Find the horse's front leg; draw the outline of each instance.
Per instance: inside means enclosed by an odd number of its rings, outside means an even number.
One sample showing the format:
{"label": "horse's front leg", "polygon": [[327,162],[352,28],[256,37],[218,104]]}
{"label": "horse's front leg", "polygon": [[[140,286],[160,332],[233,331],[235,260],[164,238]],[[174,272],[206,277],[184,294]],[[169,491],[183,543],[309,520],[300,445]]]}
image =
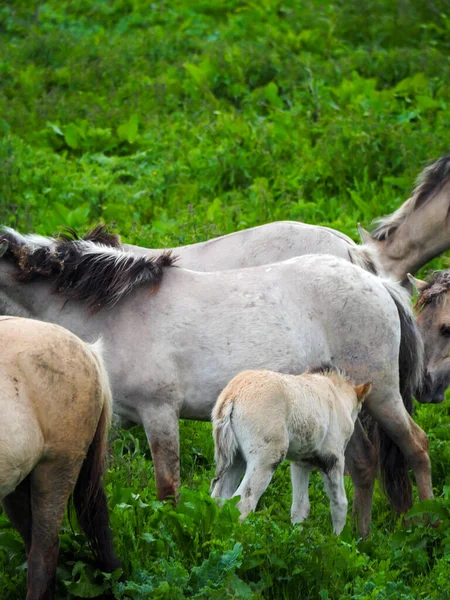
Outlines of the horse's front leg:
{"label": "horse's front leg", "polygon": [[340,534],[345,526],[346,520],[348,503],[345,491],[344,482],[344,458],[340,457],[334,467],[328,472],[321,472],[322,479],[325,487],[326,492],[329,498],[333,525],[333,530],[336,535]]}
{"label": "horse's front leg", "polygon": [[358,521],[358,529],[361,537],[365,537],[369,535],[370,529],[371,515],[374,485],[377,469],[378,456],[376,450],[368,438],[358,418],[355,423],[354,432],[347,446],[345,453],[345,462],[354,484],[353,519]]}
{"label": "horse's front leg", "polygon": [[179,415],[176,406],[166,403],[158,403],[151,405],[147,405],[140,413],[141,420],[149,443],[152,456],[156,482],[157,498],[163,500],[170,496],[175,497],[180,484],[179,439]]}
{"label": "horse's front leg", "polygon": [[309,495],[308,490],[311,467],[305,463],[291,461],[291,468],[292,494],[291,519],[292,523],[301,523],[308,517],[310,510]]}

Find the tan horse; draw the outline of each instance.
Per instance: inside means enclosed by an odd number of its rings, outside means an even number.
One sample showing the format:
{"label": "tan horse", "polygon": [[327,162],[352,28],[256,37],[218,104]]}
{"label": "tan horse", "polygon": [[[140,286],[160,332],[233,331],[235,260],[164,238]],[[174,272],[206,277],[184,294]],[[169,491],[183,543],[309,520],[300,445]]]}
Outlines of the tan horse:
{"label": "tan horse", "polygon": [[110,572],[121,566],[113,551],[106,500],[102,484],[106,452],[107,434],[111,411],[111,394],[108,379],[98,348],[89,345],[59,326],[32,320],[13,317],[0,317],[1,353],[0,360],[0,499],[7,515],[25,542],[28,568],[28,600],[46,600],[54,597],[59,540],[58,534],[68,500],[72,493],[78,521],[87,538],[101,570]]}
{"label": "tan horse", "polygon": [[[286,458],[290,460],[293,491],[291,518],[293,523],[302,522],[309,515],[308,483],[311,470],[319,468],[329,498],[334,532],[339,535],[345,525],[348,505],[344,485],[344,452],[354,430],[354,424],[366,396],[372,389],[372,382],[356,386],[338,369],[326,365],[299,376],[288,375],[270,371],[245,371],[234,377],[221,393],[212,413],[216,468],[216,477],[213,481],[212,496],[218,498],[241,497],[238,506],[243,520],[254,509],[271,480],[276,467]],[[236,491],[234,469],[237,453],[246,464],[245,476]]]}
{"label": "tan horse", "polygon": [[426,361],[426,370],[423,385],[418,394],[418,401],[425,403],[439,403],[444,400],[446,390],[450,385],[450,270],[442,270],[434,273],[426,282],[410,277],[411,281],[419,293],[415,306],[417,313],[417,324],[424,342]]}

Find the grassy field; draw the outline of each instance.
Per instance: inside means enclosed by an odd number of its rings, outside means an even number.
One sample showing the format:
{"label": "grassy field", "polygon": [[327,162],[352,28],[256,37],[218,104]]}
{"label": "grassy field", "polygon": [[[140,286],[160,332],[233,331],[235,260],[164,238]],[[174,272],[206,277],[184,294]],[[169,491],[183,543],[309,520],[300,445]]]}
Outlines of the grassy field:
{"label": "grassy field", "polygon": [[[146,0],[52,0],[47,2],[16,0],[0,4],[0,223],[49,235],[62,225],[85,229],[103,219],[128,242],[157,247],[190,243],[277,219],[292,219],[334,227],[357,239],[357,221],[369,228],[372,219],[395,209],[409,194],[415,177],[427,162],[447,152],[450,117],[450,7],[447,0],[175,0],[150,3]],[[196,599],[400,599],[449,598],[450,560],[450,405],[448,399],[442,406],[418,407],[415,417],[430,437],[436,500],[431,508],[443,519],[440,529],[427,528],[420,520],[407,526],[393,515],[377,488],[371,538],[360,541],[348,525],[339,539],[332,535],[329,507],[318,477],[311,478],[312,515],[305,525],[292,527],[289,521],[290,489],[287,463],[280,467],[256,514],[240,525],[232,501],[220,512],[207,493],[212,472],[213,448],[209,424],[181,423],[182,495],[178,508],[156,501],[151,458],[142,429],[117,432],[107,482],[115,539],[128,581],[119,583],[117,574],[107,578],[94,570],[83,537],[66,526],[62,532],[58,598],[98,598],[112,590],[115,598]],[[0,584],[2,600],[16,600],[25,595],[25,553],[19,537],[0,514]],[[351,506],[352,485],[346,481]]]}

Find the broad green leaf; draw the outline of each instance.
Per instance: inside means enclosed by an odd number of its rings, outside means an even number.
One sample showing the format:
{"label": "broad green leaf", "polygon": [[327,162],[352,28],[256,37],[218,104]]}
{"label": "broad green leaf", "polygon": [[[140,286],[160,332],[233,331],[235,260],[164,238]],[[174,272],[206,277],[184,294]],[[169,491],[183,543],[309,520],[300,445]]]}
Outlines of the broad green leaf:
{"label": "broad green leaf", "polygon": [[420,502],[411,508],[407,513],[406,518],[429,514],[435,515],[439,517],[449,519],[450,515],[449,508],[437,499],[430,499],[428,500],[424,500]]}
{"label": "broad green leaf", "polygon": [[80,148],[82,137],[80,129],[76,125],[72,123],[64,127],[64,137],[67,145],[74,149]]}
{"label": "broad green leaf", "polygon": [[138,124],[139,120],[137,114],[133,114],[127,122],[118,127],[117,134],[120,140],[125,141],[131,144],[135,142],[137,138],[138,132]]}

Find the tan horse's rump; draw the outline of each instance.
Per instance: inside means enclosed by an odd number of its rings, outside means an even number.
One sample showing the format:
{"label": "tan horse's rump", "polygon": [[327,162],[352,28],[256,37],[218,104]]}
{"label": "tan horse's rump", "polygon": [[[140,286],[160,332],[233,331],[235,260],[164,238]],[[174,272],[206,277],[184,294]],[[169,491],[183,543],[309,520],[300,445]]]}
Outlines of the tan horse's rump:
{"label": "tan horse's rump", "polygon": [[54,597],[56,568],[59,544],[58,533],[69,496],[73,493],[74,504],[80,526],[86,534],[100,569],[111,571],[120,565],[113,552],[106,501],[102,485],[106,452],[107,432],[111,414],[111,392],[99,348],[85,343],[68,331],[56,325],[14,317],[2,317],[0,321],[0,335],[2,342],[0,357],[0,409],[2,416],[0,423],[0,499],[7,515],[25,542],[28,564],[28,600]]}

